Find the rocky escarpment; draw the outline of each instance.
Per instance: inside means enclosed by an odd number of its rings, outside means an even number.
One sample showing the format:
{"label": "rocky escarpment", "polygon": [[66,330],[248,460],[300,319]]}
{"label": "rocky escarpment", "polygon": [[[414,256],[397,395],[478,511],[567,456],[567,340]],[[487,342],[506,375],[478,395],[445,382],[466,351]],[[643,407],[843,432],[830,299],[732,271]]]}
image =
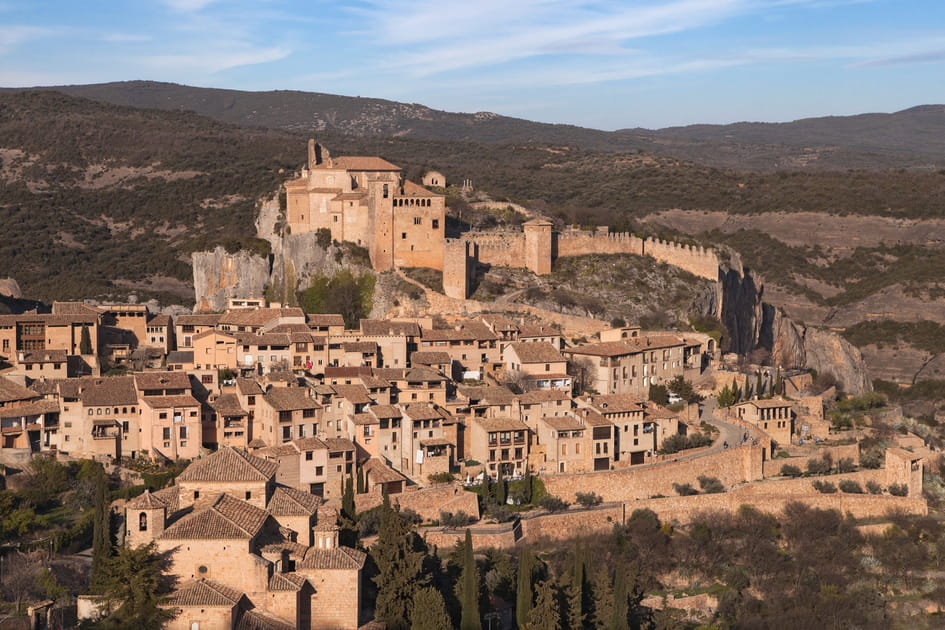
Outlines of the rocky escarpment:
{"label": "rocky escarpment", "polygon": [[232,297],[262,296],[269,282],[270,274],[270,261],[259,255],[243,250],[233,253],[227,252],[221,245],[210,251],[192,253],[192,258],[196,304],[195,311],[220,311],[226,308],[227,300]]}

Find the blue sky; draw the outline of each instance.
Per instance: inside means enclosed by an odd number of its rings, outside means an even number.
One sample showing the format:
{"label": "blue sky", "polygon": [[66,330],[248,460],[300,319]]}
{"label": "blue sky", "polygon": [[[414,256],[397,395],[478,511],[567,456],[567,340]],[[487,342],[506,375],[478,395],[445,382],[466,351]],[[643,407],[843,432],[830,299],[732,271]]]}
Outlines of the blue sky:
{"label": "blue sky", "polygon": [[247,90],[294,89],[413,102],[448,111],[489,111],[536,120],[610,129],[749,120],[784,121],[811,116],[897,110],[921,104],[945,102],[945,0],[626,0],[615,2],[575,0],[364,0],[356,2],[265,0],[169,0],[107,1],[0,0],[0,86],[73,84],[138,79]]}

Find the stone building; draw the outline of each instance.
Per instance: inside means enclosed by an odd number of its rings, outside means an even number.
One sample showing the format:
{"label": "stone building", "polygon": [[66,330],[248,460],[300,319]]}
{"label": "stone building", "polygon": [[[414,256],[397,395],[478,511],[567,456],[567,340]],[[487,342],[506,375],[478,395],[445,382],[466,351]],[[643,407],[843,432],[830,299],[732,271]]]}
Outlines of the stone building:
{"label": "stone building", "polygon": [[154,541],[158,551],[169,555],[169,570],[179,585],[167,605],[175,608],[179,614],[167,627],[172,629],[227,628],[353,629],[359,627],[361,602],[361,576],[366,554],[337,544],[337,513],[323,506],[320,497],[275,483],[278,463],[229,448],[225,448],[190,465],[178,478],[175,486],[134,498],[125,505],[124,545],[137,546]]}

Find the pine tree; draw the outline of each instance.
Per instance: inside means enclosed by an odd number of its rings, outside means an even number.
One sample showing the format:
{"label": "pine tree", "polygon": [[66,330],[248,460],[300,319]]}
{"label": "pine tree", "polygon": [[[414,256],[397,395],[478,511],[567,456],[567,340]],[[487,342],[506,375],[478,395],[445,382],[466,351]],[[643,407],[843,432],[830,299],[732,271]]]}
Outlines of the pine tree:
{"label": "pine tree", "polygon": [[598,630],[605,630],[609,628],[613,617],[614,599],[614,595],[613,584],[608,567],[604,566],[599,568],[593,575],[593,596],[594,609],[593,613],[594,627]]}
{"label": "pine tree", "polygon": [[481,623],[479,611],[479,575],[474,556],[470,529],[467,529],[463,549],[463,566],[460,578],[461,590],[461,619],[460,630],[481,630]]}
{"label": "pine tree", "polygon": [[431,586],[427,586],[417,591],[413,599],[410,630],[449,630],[453,627],[443,596],[437,589]]}
{"label": "pine tree", "polygon": [[342,500],[342,508],[341,513],[344,518],[350,521],[354,521],[356,516],[356,510],[354,493],[353,480],[350,475],[346,478]]}
{"label": "pine tree", "polygon": [[375,618],[386,623],[389,630],[407,630],[410,608],[417,591],[428,584],[429,578],[423,567],[425,555],[421,542],[410,526],[390,504],[389,499],[385,496],[381,509],[381,518],[377,541],[370,549],[370,554],[378,570],[377,574],[373,579],[377,588],[377,595],[375,603]]}
{"label": "pine tree", "polygon": [[92,353],[92,347],[90,333],[87,325],[81,328],[79,350],[80,354],[87,355]]}
{"label": "pine tree", "polygon": [[529,630],[559,630],[561,626],[561,617],[557,599],[552,580],[548,579],[539,583],[536,589],[535,606],[529,611],[527,623],[522,628]]}
{"label": "pine tree", "polygon": [[93,592],[101,592],[109,578],[113,549],[111,530],[111,512],[108,500],[108,480],[103,468],[100,464],[94,464],[93,480],[95,484],[93,510],[93,554],[90,581]]}
{"label": "pine tree", "polygon": [[621,567],[617,569],[614,582],[614,602],[612,612],[612,617],[610,626],[611,630],[628,630],[628,600],[627,577],[625,570]]}
{"label": "pine tree", "polygon": [[129,628],[160,628],[176,615],[173,610],[162,607],[166,600],[163,576],[164,560],[155,552],[155,544],[151,543],[135,548],[122,547],[109,564],[108,573],[102,585],[103,605],[107,614],[95,627],[104,630],[123,630]]}
{"label": "pine tree", "polygon": [[517,583],[516,592],[516,620],[519,627],[524,626],[528,621],[528,615],[533,603],[532,594],[533,557],[529,549],[524,547],[520,553],[519,557]]}

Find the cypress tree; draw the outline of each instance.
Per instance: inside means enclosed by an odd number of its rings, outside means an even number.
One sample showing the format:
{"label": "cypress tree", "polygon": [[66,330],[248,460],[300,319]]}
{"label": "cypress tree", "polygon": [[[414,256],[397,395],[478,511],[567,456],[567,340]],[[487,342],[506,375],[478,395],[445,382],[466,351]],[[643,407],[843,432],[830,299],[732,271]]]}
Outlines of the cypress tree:
{"label": "cypress tree", "polygon": [[518,571],[516,593],[516,620],[519,627],[525,626],[529,619],[529,613],[532,607],[532,583],[533,561],[532,554],[528,548],[523,548],[519,556]]}
{"label": "cypress tree", "polygon": [[561,617],[557,599],[553,587],[552,579],[548,579],[539,583],[536,589],[536,597],[535,606],[530,610],[527,624],[523,627],[529,630],[559,630],[561,626]]}
{"label": "cypress tree", "polygon": [[366,492],[364,473],[363,469],[359,465],[357,472],[357,490],[358,494],[362,494]]}
{"label": "cypress tree", "polygon": [[435,588],[430,586],[418,590],[414,597],[412,608],[410,630],[448,630],[452,629],[452,623],[442,594]]}
{"label": "cypress tree", "polygon": [[580,542],[576,542],[574,552],[574,563],[569,585],[568,598],[568,626],[571,628],[582,628],[584,627],[585,563],[583,548]]}
{"label": "cypress tree", "polygon": [[461,619],[460,630],[481,630],[481,623],[479,611],[479,575],[474,556],[470,530],[467,528],[463,550],[463,566],[460,579],[461,585]]}
{"label": "cypress tree", "polygon": [[628,614],[629,610],[628,605],[627,577],[624,569],[618,568],[616,572],[614,583],[614,602],[612,612],[612,617],[610,626],[611,630],[628,630]]}
{"label": "cypress tree", "polygon": [[755,393],[758,398],[762,398],[764,393],[764,385],[762,379],[761,372],[760,370],[757,372],[755,388]]}
{"label": "cypress tree", "polygon": [[740,401],[741,397],[741,391],[738,385],[735,377],[733,377],[732,385],[731,386],[731,390],[733,394],[733,399],[736,403]]}
{"label": "cypress tree", "polygon": [[776,373],[776,377],[774,386],[772,394],[775,395],[783,394],[783,383],[780,366],[779,366]]}
{"label": "cypress tree", "polygon": [[371,547],[369,552],[378,570],[377,574],[373,579],[377,588],[375,607],[375,618],[386,623],[389,630],[406,630],[409,626],[410,608],[418,590],[428,585],[429,577],[423,566],[425,555],[418,537],[410,526],[390,504],[386,495],[381,510],[381,518],[377,542]]}
{"label": "cypress tree", "polygon": [[108,502],[107,489],[107,477],[101,464],[94,464],[95,468],[94,476],[95,488],[93,511],[93,553],[90,579],[93,592],[100,592],[109,580],[110,566],[113,554],[113,547],[111,533],[111,512]]}
{"label": "cypress tree", "polygon": [[526,466],[524,478],[522,482],[523,494],[523,502],[526,504],[531,504],[533,496],[533,478],[530,469],[530,467]]}
{"label": "cypress tree", "polygon": [[342,500],[342,516],[346,519],[353,521],[355,520],[356,510],[352,477],[350,475],[346,478]]}
{"label": "cypress tree", "polygon": [[496,501],[501,505],[505,505],[507,498],[507,486],[503,476],[501,464],[498,469],[497,482],[495,488],[495,495]]}
{"label": "cypress tree", "polygon": [[602,566],[593,574],[593,616],[595,628],[603,629],[609,628],[613,618],[614,598],[613,580],[611,579],[608,567]]}
{"label": "cypress tree", "polygon": [[79,348],[80,354],[86,355],[87,354],[92,354],[92,347],[90,334],[88,326],[83,326],[81,330],[80,337],[80,343]]}

